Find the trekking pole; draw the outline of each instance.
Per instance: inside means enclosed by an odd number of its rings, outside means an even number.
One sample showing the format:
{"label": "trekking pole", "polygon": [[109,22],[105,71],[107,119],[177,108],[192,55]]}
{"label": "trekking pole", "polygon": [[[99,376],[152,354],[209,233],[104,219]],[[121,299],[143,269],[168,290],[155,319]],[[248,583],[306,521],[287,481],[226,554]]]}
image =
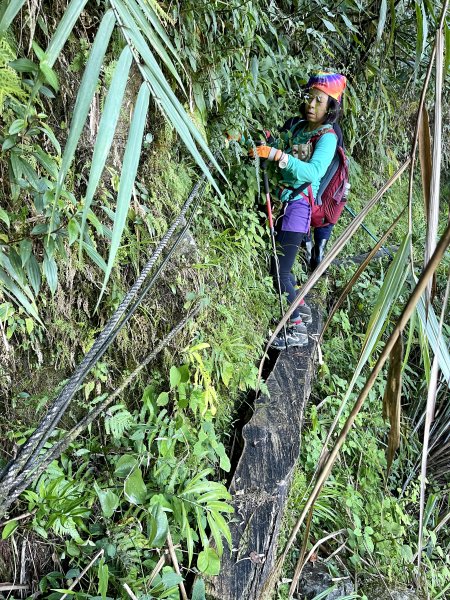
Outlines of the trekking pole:
{"label": "trekking pole", "polygon": [[[379,242],[379,239],[363,224],[361,224],[361,226],[372,239],[377,243]],[[344,206],[346,210],[350,213],[350,215],[354,218],[357,216],[355,212],[346,204]],[[386,247],[382,246],[381,245],[381,249],[387,254],[388,254],[391,259],[393,259],[393,255],[392,254]]]}
{"label": "trekking pole", "polygon": [[[279,268],[279,264],[277,256],[275,235],[272,211],[268,175],[266,167],[268,162],[264,160],[261,164],[261,168],[263,172],[263,177],[266,200],[267,213],[268,217],[270,234],[274,259],[276,277],[277,281],[277,286],[280,308],[281,318],[284,313]],[[286,324],[283,325],[283,330],[286,347],[286,352],[288,349]]]}

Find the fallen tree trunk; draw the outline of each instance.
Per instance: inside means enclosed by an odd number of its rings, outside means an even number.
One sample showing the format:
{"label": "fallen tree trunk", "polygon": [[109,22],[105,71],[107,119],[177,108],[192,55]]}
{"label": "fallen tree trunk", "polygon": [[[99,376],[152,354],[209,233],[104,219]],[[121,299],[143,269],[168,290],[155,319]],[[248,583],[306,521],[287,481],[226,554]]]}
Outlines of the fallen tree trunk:
{"label": "fallen tree trunk", "polygon": [[306,348],[292,348],[287,351],[281,351],[272,372],[266,381],[271,397],[262,395],[256,402],[254,415],[243,429],[244,448],[230,487],[235,513],[231,528],[233,546],[231,554],[225,550],[222,560],[221,573],[208,581],[208,596],[216,600],[260,600],[260,593],[265,581],[275,562],[279,533],[292,476],[300,451],[300,435],[305,405],[310,392],[317,338],[322,322],[317,310],[313,309],[313,323],[307,327],[311,340]]}

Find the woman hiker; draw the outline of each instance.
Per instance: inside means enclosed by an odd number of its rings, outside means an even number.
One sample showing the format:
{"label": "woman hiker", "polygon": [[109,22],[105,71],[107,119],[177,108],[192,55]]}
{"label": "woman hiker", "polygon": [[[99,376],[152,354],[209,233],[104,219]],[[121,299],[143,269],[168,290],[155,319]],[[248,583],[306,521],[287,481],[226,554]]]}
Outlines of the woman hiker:
{"label": "woman hiker", "polygon": [[[316,196],[320,183],[335,155],[337,144],[337,136],[332,125],[338,120],[341,110],[341,98],[346,85],[346,77],[336,73],[316,72],[310,78],[306,87],[307,92],[304,102],[300,108],[300,116],[289,119],[282,128],[279,139],[275,140],[269,133],[266,144],[255,147],[259,157],[274,162],[280,171],[280,182],[278,188],[278,196],[284,204],[283,213],[276,222],[277,256],[272,258],[271,273],[277,286],[275,265],[274,261],[278,259],[281,288],[282,293],[286,293],[290,304],[296,299],[296,280],[291,272],[301,243],[309,235],[311,216],[311,201],[306,188],[310,183],[313,196]],[[304,302],[292,313],[287,333],[287,346],[303,346],[309,343],[305,324],[311,323],[311,310]],[[280,333],[271,346],[277,349],[284,349],[286,345],[284,334]],[[310,142],[311,138],[315,138],[314,148]]]}

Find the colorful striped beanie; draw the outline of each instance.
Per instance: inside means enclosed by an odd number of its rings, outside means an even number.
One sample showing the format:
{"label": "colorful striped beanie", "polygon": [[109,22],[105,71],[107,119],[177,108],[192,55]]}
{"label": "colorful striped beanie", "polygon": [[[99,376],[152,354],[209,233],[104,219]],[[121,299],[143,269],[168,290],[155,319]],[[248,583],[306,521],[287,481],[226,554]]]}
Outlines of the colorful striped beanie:
{"label": "colorful striped beanie", "polygon": [[343,91],[345,90],[347,84],[347,80],[345,76],[337,73],[331,73],[320,71],[312,73],[306,87],[309,88],[315,88],[324,92],[339,102],[341,101]]}

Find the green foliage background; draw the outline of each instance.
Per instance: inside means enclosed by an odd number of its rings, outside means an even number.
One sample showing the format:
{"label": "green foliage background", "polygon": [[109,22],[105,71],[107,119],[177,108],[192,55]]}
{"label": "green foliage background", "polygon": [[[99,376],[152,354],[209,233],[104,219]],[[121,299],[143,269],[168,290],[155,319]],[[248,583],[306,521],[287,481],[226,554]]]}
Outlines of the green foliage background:
{"label": "green foliage background", "polygon": [[[430,2],[278,1],[147,2],[152,24],[143,32],[164,73],[163,96],[154,93],[140,124],[144,127],[142,149],[132,140],[138,173],[127,198],[123,198],[125,153],[132,111],[143,80],[155,84],[134,56],[126,80],[112,146],[89,207],[86,200],[91,176],[101,163],[93,153],[109,91],[121,66],[122,49],[135,47],[139,28],[114,27],[96,76],[91,75],[92,101],[85,100],[87,121],[81,125],[72,160],[68,159],[77,94],[107,8],[103,3],[70,3],[81,12],[59,53],[49,44],[68,10],[64,2],[45,2],[39,11],[25,6],[5,27],[8,11],[21,3],[3,1],[0,10],[0,319],[1,331],[0,368],[2,460],[7,461],[35,426],[50,401],[101,330],[189,193],[207,144],[218,156],[228,182],[213,172],[223,196],[210,189],[192,227],[193,244],[186,244],[149,298],[118,337],[117,345],[92,371],[55,434],[53,442],[123,379],[194,302],[202,301],[203,312],[126,395],[25,494],[20,507],[33,513],[32,518],[3,529],[4,544],[22,532],[45,539],[58,553],[59,567],[52,570],[48,553],[41,556],[39,586],[44,593],[69,585],[98,549],[105,553],[82,590],[90,597],[121,596],[125,581],[142,597],[178,597],[178,578],[169,566],[152,583],[148,583],[170,529],[180,561],[209,574],[216,571],[226,529],[227,491],[216,482],[229,468],[225,450],[236,403],[256,384],[256,365],[270,322],[277,310],[267,267],[269,250],[262,207],[258,202],[258,171],[236,144],[225,144],[225,131],[257,138],[262,127],[277,128],[299,108],[302,87],[312,69],[328,67],[347,74],[349,84],[345,98],[343,125],[347,147],[352,156],[352,204],[357,210],[408,154],[418,97],[441,7]],[[390,224],[390,216],[406,201],[406,182],[401,183],[367,222],[378,235]],[[196,143],[188,135],[181,141],[172,92],[185,112],[181,119],[199,132]],[[424,229],[421,199],[415,196],[414,241],[420,255]],[[359,302],[370,311],[373,280],[358,288]],[[184,495],[199,474],[199,485],[214,487],[217,496],[199,500],[207,488]],[[364,251],[371,245],[361,231],[348,248],[349,254]],[[400,565],[385,575],[400,578],[403,556],[391,548],[389,556]],[[381,485],[376,467],[370,466],[367,490]],[[371,520],[383,501],[376,493],[367,510]],[[338,362],[328,366],[344,383],[348,377]],[[168,447],[151,437],[156,432],[175,441]],[[119,461],[134,465],[125,475],[116,473]],[[353,534],[365,517],[354,510]],[[444,164],[449,160],[448,136],[443,136]],[[355,561],[365,553],[352,537]],[[0,565],[12,580],[11,565],[0,556]],[[446,22],[446,75],[449,61],[449,29]],[[366,443],[375,445],[379,433],[375,427]],[[208,526],[216,542],[213,550],[204,529]],[[374,448],[374,463],[382,459]],[[312,425],[311,444],[318,430]]]}

